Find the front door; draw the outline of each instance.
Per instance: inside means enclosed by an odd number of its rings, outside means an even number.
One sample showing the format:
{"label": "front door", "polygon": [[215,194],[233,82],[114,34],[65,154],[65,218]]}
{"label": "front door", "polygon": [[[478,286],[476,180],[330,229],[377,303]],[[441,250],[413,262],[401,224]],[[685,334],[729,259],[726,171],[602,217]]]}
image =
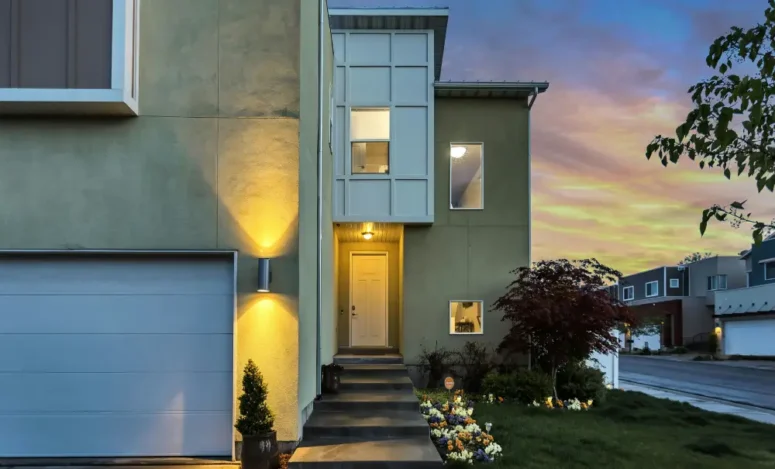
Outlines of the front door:
{"label": "front door", "polygon": [[387,320],[388,316],[387,275],[387,253],[369,254],[363,254],[353,253],[351,257],[350,325],[352,346],[387,346]]}

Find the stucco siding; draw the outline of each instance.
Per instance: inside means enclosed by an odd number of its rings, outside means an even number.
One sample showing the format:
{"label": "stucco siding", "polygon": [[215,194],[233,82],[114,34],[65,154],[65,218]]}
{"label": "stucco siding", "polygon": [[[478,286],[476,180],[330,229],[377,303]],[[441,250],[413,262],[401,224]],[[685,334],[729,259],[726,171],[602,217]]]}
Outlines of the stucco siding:
{"label": "stucco siding", "polygon": [[[526,101],[504,100],[436,99],[435,116],[435,223],[431,226],[406,226],[404,230],[403,345],[403,354],[407,363],[416,364],[422,345],[431,349],[436,345],[459,350],[469,339],[497,346],[508,329],[508,324],[501,321],[501,314],[489,311],[493,302],[504,293],[513,276],[509,271],[529,264],[529,199],[530,183],[529,166],[528,111]],[[484,210],[450,211],[449,150],[451,142],[484,142]],[[483,335],[450,335],[449,304],[450,300],[480,300],[484,302]]]}
{"label": "stucco siding", "polygon": [[[299,181],[311,178],[309,160],[300,160],[300,24],[303,18],[301,0],[145,0],[141,7],[140,68],[140,117],[129,119],[5,119],[0,130],[0,249],[19,248],[204,249],[226,248],[239,250],[236,385],[239,393],[242,368],[249,357],[255,360],[268,382],[270,407],[277,415],[276,427],[279,440],[296,440],[299,435],[300,360],[299,351],[300,324],[299,309],[300,232],[301,209],[311,200],[299,188]],[[257,257],[272,257],[272,294],[256,294]],[[305,325],[311,310],[302,309]]]}

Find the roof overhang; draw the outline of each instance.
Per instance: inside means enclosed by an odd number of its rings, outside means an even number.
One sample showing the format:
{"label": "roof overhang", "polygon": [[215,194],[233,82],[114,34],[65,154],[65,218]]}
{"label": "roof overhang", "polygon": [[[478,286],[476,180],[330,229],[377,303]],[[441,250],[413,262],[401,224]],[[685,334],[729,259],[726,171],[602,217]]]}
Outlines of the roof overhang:
{"label": "roof overhang", "polygon": [[435,80],[440,78],[448,22],[449,8],[329,8],[329,21],[331,30],[398,30],[407,31],[432,30],[434,34],[434,48]]}
{"label": "roof overhang", "polygon": [[545,92],[549,86],[548,82],[437,82],[434,85],[436,97],[449,98],[525,98]]}

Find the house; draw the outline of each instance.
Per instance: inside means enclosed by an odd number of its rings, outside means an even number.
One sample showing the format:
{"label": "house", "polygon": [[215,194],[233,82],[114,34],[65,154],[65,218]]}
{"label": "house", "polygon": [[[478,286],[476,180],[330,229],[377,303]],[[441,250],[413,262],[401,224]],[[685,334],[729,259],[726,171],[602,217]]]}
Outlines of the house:
{"label": "house", "polygon": [[728,355],[759,356],[775,356],[775,345],[772,340],[775,335],[775,234],[770,234],[759,246],[753,245],[740,258],[746,268],[746,283],[736,288],[717,292],[715,306],[716,330],[720,335],[721,353]]}
{"label": "house", "polygon": [[[715,256],[684,265],[674,266],[664,266],[625,276],[615,285],[609,287],[609,292],[629,305],[638,318],[658,318],[662,324],[659,346],[671,347],[707,343],[709,334],[714,330],[713,313],[717,295],[720,291],[745,285],[745,276],[744,263],[736,256]],[[658,347],[650,340],[649,346],[653,349]]]}
{"label": "house", "polygon": [[279,441],[292,447],[305,437],[305,425],[319,406],[321,368],[341,353],[392,354],[400,363],[415,364],[422,346],[457,348],[472,339],[496,345],[508,327],[488,308],[511,281],[510,271],[530,262],[530,109],[547,82],[469,83],[440,80],[449,9],[328,9],[323,0],[93,0],[88,3],[0,0],[0,335],[0,457],[80,457],[205,456],[235,459],[235,405],[244,364],[252,358],[265,376]]}

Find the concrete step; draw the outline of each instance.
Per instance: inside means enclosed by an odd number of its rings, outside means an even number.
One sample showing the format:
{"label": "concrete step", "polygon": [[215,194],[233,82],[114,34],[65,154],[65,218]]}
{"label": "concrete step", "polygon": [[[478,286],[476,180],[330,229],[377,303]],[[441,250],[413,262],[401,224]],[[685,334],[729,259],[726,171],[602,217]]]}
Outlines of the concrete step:
{"label": "concrete step", "polygon": [[340,390],[345,391],[351,390],[354,391],[370,391],[393,390],[406,390],[410,391],[414,388],[412,382],[407,373],[407,376],[397,377],[359,377],[343,376],[340,381]]}
{"label": "concrete step", "polygon": [[400,377],[409,376],[407,368],[402,364],[374,364],[370,365],[358,364],[342,365],[343,369],[341,377]]}
{"label": "concrete step", "polygon": [[351,355],[393,355],[398,354],[398,349],[394,347],[339,347],[338,354]]}
{"label": "concrete step", "polygon": [[174,457],[138,457],[134,458],[0,458],[0,468],[7,469],[15,468],[40,469],[98,469],[102,468],[119,469],[171,469],[175,466],[185,469],[239,469],[241,462],[221,459]]}
{"label": "concrete step", "polygon": [[405,391],[344,391],[337,394],[324,394],[320,401],[316,402],[314,406],[315,412],[320,411],[340,411],[347,410],[358,411],[362,410],[367,411],[410,411],[419,412],[419,401],[413,393]]}
{"label": "concrete step", "polygon": [[375,440],[367,440],[348,438],[327,438],[304,440],[294,453],[289,462],[289,468],[297,469],[439,469],[443,467],[442,459],[428,437]]}
{"label": "concrete step", "polygon": [[366,355],[344,354],[339,354],[334,356],[334,363],[342,365],[349,364],[371,364],[375,365],[394,364],[403,364],[403,358],[400,354],[377,355]]}
{"label": "concrete step", "polygon": [[304,438],[339,437],[382,438],[430,437],[430,430],[428,424],[417,411],[391,411],[380,413],[347,410],[345,411],[317,411],[313,413],[304,427]]}

